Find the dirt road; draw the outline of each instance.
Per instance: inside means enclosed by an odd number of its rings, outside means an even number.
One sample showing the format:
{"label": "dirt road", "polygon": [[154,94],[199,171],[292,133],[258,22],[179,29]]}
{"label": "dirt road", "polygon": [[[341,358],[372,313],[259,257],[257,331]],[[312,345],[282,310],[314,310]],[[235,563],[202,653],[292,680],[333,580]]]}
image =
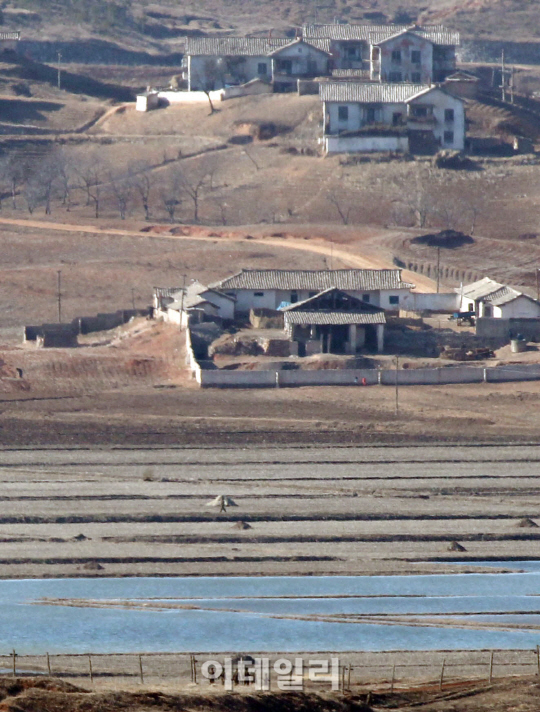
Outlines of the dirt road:
{"label": "dirt road", "polygon": [[[326,256],[338,260],[351,267],[366,269],[391,269],[395,267],[390,260],[359,253],[357,248],[332,245],[320,238],[308,241],[290,236],[285,238],[271,237],[250,237],[250,244],[254,244],[305,251]],[[103,226],[78,224],[13,218],[0,218],[0,225],[32,228],[38,230],[47,230],[74,233],[108,235],[126,237],[144,237],[146,233],[140,231]],[[422,275],[403,270],[403,279],[416,285],[418,291],[432,292],[436,291],[436,282]],[[216,235],[208,236],[200,235],[200,227],[191,234],[185,235],[176,235],[159,231],[159,237],[179,241],[194,240],[209,243],[216,243]],[[246,228],[232,228],[227,228],[227,237],[222,239],[234,242],[243,242],[246,238]],[[390,236],[396,231],[381,230],[381,235]]]}

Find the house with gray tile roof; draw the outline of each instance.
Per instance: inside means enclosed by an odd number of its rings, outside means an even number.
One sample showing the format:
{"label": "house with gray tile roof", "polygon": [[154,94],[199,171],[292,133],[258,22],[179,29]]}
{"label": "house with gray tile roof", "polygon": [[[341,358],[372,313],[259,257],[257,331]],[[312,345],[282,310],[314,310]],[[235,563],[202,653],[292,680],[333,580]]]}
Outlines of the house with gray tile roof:
{"label": "house with gray tile roof", "polygon": [[474,312],[477,317],[508,318],[540,318],[540,302],[527,294],[519,290],[486,277],[475,282],[456,289],[460,297],[460,311]]}
{"label": "house with gray tile roof", "polygon": [[318,38],[312,42],[301,39],[236,37],[202,37],[200,38],[186,38],[185,45],[184,67],[190,91],[213,91],[229,86],[245,84],[256,78],[271,83],[276,91],[291,91],[296,90],[299,79],[308,79],[320,76],[327,76],[330,71],[330,40]]}
{"label": "house with gray tile roof", "polygon": [[302,35],[308,41],[325,38],[330,40],[334,69],[357,69],[368,70],[372,81],[388,81],[420,83],[433,81],[438,82],[442,81],[456,69],[456,48],[460,43],[460,34],[442,26],[394,25],[362,25],[336,23],[323,25],[304,25]]}
{"label": "house with gray tile roof", "polygon": [[402,280],[401,270],[395,269],[290,270],[243,270],[209,286],[236,298],[236,313],[248,314],[250,310],[259,308],[276,310],[281,307],[299,303],[312,298],[326,290],[336,288],[361,301],[366,304],[388,310],[399,310],[399,305],[414,286]]}
{"label": "house with gray tile roof", "polygon": [[397,83],[371,83],[346,81],[328,81],[320,83],[320,97],[323,104],[324,148],[326,153],[383,151],[410,152],[412,141],[423,145],[430,144],[435,151],[439,148],[463,150],[465,142],[465,113],[463,100],[446,92],[442,87],[425,84]]}

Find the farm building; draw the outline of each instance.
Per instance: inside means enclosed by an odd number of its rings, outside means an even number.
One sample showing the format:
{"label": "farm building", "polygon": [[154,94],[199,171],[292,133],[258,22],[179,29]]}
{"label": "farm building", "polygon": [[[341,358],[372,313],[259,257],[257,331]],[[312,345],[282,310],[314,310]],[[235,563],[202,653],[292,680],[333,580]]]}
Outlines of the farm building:
{"label": "farm building", "polygon": [[506,285],[487,278],[478,281],[455,290],[460,296],[460,312],[474,312],[478,318],[487,317],[506,319],[511,318],[540,318],[540,302],[524,293]]}

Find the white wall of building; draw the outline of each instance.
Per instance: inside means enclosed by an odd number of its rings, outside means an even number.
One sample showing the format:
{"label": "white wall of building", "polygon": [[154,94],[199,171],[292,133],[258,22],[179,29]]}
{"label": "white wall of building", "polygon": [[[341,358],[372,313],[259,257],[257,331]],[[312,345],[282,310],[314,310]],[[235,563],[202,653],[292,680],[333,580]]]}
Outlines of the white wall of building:
{"label": "white wall of building", "polygon": [[[413,34],[405,34],[388,40],[380,45],[380,81],[384,82],[391,81],[397,81],[417,83],[429,83],[433,74],[433,44],[428,40]],[[413,62],[413,52],[420,52],[420,63]],[[397,62],[393,58],[395,52],[399,52],[401,61]],[[401,79],[391,77],[393,73],[401,73]]]}
{"label": "white wall of building", "polygon": [[[465,114],[463,101],[438,89],[434,89],[410,102],[411,106],[425,105],[432,108],[435,124],[428,124],[416,123],[413,119],[409,118],[408,124],[411,129],[418,128],[433,130],[435,137],[439,140],[441,147],[456,150],[463,150],[465,143]],[[453,110],[453,121],[448,121],[445,115],[446,110]],[[445,140],[445,132],[453,132],[453,141]]]}
{"label": "white wall of building", "polygon": [[493,317],[498,318],[536,318],[540,317],[540,304],[524,296],[520,296],[504,305],[493,307]]}
{"label": "white wall of building", "polygon": [[310,74],[326,74],[328,71],[328,66],[329,56],[312,46],[303,42],[298,42],[282,49],[273,55],[272,60],[275,74],[282,74],[276,66],[280,60],[290,60],[292,64],[291,69],[291,74],[307,75]]}
{"label": "white wall of building", "polygon": [[[368,105],[356,103],[325,102],[325,111],[327,119],[326,133],[331,134],[336,134],[343,131],[357,131],[367,125],[368,119]],[[375,111],[374,123],[388,126],[392,126],[394,114],[400,113],[405,121],[407,114],[407,108],[405,103],[386,103],[379,106]],[[339,118],[340,107],[347,107],[347,112],[348,116],[346,120]]]}
{"label": "white wall of building", "polygon": [[326,153],[342,153],[365,152],[383,152],[387,151],[408,153],[409,147],[409,143],[408,136],[383,136],[368,135],[364,136],[326,136],[324,139],[324,149]]}

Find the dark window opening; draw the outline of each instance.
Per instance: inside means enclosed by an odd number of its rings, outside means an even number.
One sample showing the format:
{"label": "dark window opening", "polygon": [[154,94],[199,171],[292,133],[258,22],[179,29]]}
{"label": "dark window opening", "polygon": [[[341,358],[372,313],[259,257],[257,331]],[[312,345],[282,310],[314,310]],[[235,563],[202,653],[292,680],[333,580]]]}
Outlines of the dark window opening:
{"label": "dark window opening", "polygon": [[376,113],[375,108],[371,107],[368,107],[366,111],[366,121],[368,124],[375,123],[376,117]]}
{"label": "dark window opening", "polygon": [[266,75],[267,73],[267,64],[265,63],[258,63],[258,74],[261,75]]}
{"label": "dark window opening", "polygon": [[291,297],[290,299],[291,303],[295,303],[298,302],[298,294],[296,291],[292,291],[294,292],[291,292]]}
{"label": "dark window opening", "polygon": [[454,132],[452,131],[445,131],[444,134],[444,143],[447,144],[453,145],[454,143]]}
{"label": "dark window opening", "polygon": [[349,115],[349,110],[347,106],[339,106],[338,109],[338,120],[341,121],[348,121]]}
{"label": "dark window opening", "polygon": [[392,53],[391,58],[393,63],[401,63],[401,50],[393,50]]}
{"label": "dark window opening", "polygon": [[411,62],[414,64],[420,64],[421,62],[421,52],[417,50],[412,50],[411,53]]}
{"label": "dark window opening", "polygon": [[370,295],[368,294],[363,294],[362,297],[362,301],[369,303],[370,301]]}
{"label": "dark window opening", "polygon": [[396,296],[394,295],[389,297],[389,304],[392,305],[399,305],[399,296]]}
{"label": "dark window opening", "polygon": [[393,126],[397,126],[401,124],[403,116],[401,112],[394,112],[392,118],[392,122]]}
{"label": "dark window opening", "polygon": [[445,118],[445,122],[453,122],[454,120],[454,110],[452,109],[445,109],[444,118]]}
{"label": "dark window opening", "polygon": [[400,72],[389,72],[388,78],[389,82],[401,82],[402,80],[402,73]]}
{"label": "dark window opening", "polygon": [[264,296],[264,292],[260,291],[256,292],[254,292],[254,296],[257,297],[262,297]]}

